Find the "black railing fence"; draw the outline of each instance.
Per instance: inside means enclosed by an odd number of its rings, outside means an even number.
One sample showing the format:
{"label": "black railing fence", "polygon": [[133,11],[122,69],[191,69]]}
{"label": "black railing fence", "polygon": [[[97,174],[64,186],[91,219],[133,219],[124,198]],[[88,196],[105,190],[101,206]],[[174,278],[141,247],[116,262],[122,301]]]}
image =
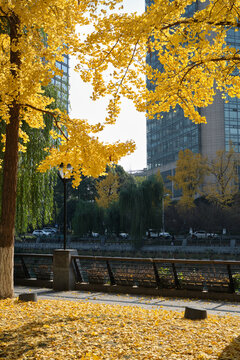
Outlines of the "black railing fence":
{"label": "black railing fence", "polygon": [[240,289],[240,261],[226,261],[194,260],[169,259],[133,258],[81,256],[72,256],[72,263],[75,270],[76,282],[86,282],[94,284],[101,284],[135,286],[158,288],[167,288],[184,289],[206,291],[214,291],[234,293]]}
{"label": "black railing fence", "polygon": [[17,279],[21,278],[26,279],[34,278],[44,280],[51,280],[53,277],[53,255],[51,254],[19,253],[15,253],[14,260],[14,278]]}
{"label": "black railing fence", "polygon": [[[96,256],[71,255],[71,265],[74,272],[76,284],[85,283],[107,285],[113,286],[117,285],[129,287],[137,287],[163,289],[197,290],[203,292],[217,292],[234,293],[240,291],[240,261],[206,260],[195,260],[148,258],[110,257]],[[15,261],[14,274],[16,279],[23,278],[27,279],[31,278],[52,280],[53,266],[53,255],[49,254],[15,253]]]}

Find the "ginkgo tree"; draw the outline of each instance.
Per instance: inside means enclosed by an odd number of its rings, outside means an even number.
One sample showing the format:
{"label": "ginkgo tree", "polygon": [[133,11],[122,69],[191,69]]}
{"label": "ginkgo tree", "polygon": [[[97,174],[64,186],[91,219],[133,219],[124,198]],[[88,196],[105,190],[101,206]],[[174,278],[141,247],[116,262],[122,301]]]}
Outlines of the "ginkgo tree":
{"label": "ginkgo tree", "polygon": [[[0,62],[1,66],[0,81],[0,119],[6,123],[5,150],[3,165],[3,191],[0,230],[0,297],[12,296],[13,246],[18,154],[18,150],[24,151],[24,144],[19,144],[19,137],[25,142],[29,140],[21,125],[25,122],[31,127],[39,128],[44,127],[43,112],[53,115],[55,128],[51,133],[53,138],[58,137],[61,142],[59,148],[51,148],[46,158],[38,168],[43,171],[50,167],[71,163],[74,168],[73,176],[75,186],[80,182],[80,174],[97,176],[104,171],[106,163],[117,162],[120,157],[132,151],[134,147],[132,142],[109,145],[102,144],[96,134],[103,129],[103,125],[89,125],[86,120],[70,119],[68,115],[57,109],[53,111],[48,108],[51,101],[45,97],[42,88],[49,83],[54,75],[61,75],[61,71],[55,65],[56,60],[61,61],[63,53],[77,55],[79,62],[77,68],[83,80],[92,84],[93,88],[92,100],[105,96],[110,96],[107,112],[106,123],[113,123],[120,111],[121,99],[124,96],[133,101],[138,111],[148,110],[148,116],[152,117],[179,104],[183,109],[186,116],[196,123],[206,122],[197,109],[213,103],[216,89],[227,95],[240,97],[240,79],[238,71],[240,56],[238,49],[226,43],[227,31],[232,28],[237,31],[240,27],[239,14],[240,0],[220,0],[198,1],[202,6],[189,17],[184,16],[187,8],[197,0],[156,0],[151,3],[146,12],[140,15],[113,11],[122,0],[0,0]],[[163,68],[158,69],[145,62],[147,52],[150,57],[156,55]],[[87,24],[91,24],[92,31],[84,37],[83,33]],[[153,86],[147,90],[145,82],[146,76]],[[75,31],[76,25],[84,26],[79,35]]]}
{"label": "ginkgo tree", "polygon": [[53,139],[58,139],[59,146],[46,149],[46,159],[39,166],[39,171],[44,171],[49,168],[58,167],[62,162],[66,167],[69,162],[73,167],[73,184],[78,185],[82,175],[98,176],[105,171],[106,165],[117,161],[123,156],[133,151],[135,145],[130,141],[125,143],[105,144],[98,140],[98,132],[103,130],[104,124],[89,125],[86,120],[70,119],[67,113],[57,109],[51,109],[50,105],[54,100],[44,96],[43,86],[47,85],[55,75],[63,75],[56,65],[56,61],[61,61],[63,54],[74,54],[77,49],[81,49],[80,38],[75,32],[76,25],[86,26],[99,12],[99,17],[104,16],[106,7],[112,10],[118,1],[102,0],[98,1],[86,0],[82,1],[70,0],[0,0],[0,7],[0,63],[1,67],[0,80],[0,120],[6,124],[6,130],[1,139],[4,143],[3,174],[0,232],[0,298],[13,297],[13,266],[14,232],[16,205],[16,194],[18,159],[18,151],[25,151],[25,145],[29,139],[24,129],[24,123],[31,128],[41,129],[45,127],[44,114],[52,115],[54,126],[50,133]]}
{"label": "ginkgo tree", "polygon": [[239,179],[238,175],[239,157],[237,153],[234,150],[232,144],[229,151],[221,150],[217,151],[215,158],[208,162],[208,167],[210,176],[205,187],[206,198],[218,206],[223,207],[227,207],[233,202],[234,196],[236,196],[239,190]]}
{"label": "ginkgo tree", "polygon": [[169,177],[174,183],[175,188],[181,189],[182,195],[179,201],[179,205],[184,208],[189,208],[194,207],[194,200],[197,194],[200,194],[202,190],[201,188],[204,182],[204,178],[208,173],[207,159],[201,156],[201,154],[195,153],[188,149],[184,151],[180,151],[178,155],[178,159],[176,164],[176,168],[175,175]]}
{"label": "ginkgo tree", "polygon": [[119,178],[117,174],[110,170],[105,178],[98,182],[96,186],[97,192],[97,196],[95,200],[99,207],[101,207],[105,209],[109,207],[110,204],[118,200],[119,194],[118,195],[119,189]]}
{"label": "ginkgo tree", "polygon": [[[198,110],[209,105],[213,102],[217,90],[221,91],[224,99],[228,95],[232,97],[240,97],[240,81],[239,72],[240,56],[239,49],[227,41],[227,32],[231,29],[238,32],[240,27],[239,14],[240,0],[171,0],[149,0],[146,13],[140,14],[113,14],[98,21],[95,25],[95,31],[88,35],[79,55],[79,64],[78,68],[85,80],[93,84],[93,99],[109,94],[114,95],[109,105],[109,113],[112,117],[120,111],[121,96],[125,96],[133,101],[139,112],[147,109],[149,118],[175,108],[177,104],[181,106],[186,117],[197,123],[207,122],[205,118]],[[145,79],[146,75],[150,86],[146,89]],[[149,60],[146,65],[146,53]],[[155,66],[157,60],[161,66]],[[108,69],[110,74],[104,76]],[[108,57],[108,68],[105,61]],[[93,42],[97,45],[92,46]]]}

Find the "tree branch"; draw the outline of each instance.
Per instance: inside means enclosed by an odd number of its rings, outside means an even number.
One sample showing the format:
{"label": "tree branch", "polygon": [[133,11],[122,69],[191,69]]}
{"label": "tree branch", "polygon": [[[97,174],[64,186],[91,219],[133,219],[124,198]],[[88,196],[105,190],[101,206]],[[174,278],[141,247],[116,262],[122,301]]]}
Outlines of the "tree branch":
{"label": "tree branch", "polygon": [[48,110],[44,109],[41,109],[29,104],[21,104],[21,106],[29,107],[30,108],[36,111],[43,112],[41,113],[47,114],[53,117],[55,124],[55,125],[61,133],[65,138],[67,141],[68,139],[68,138],[59,125],[59,121],[57,119],[59,116],[59,114],[53,111]]}

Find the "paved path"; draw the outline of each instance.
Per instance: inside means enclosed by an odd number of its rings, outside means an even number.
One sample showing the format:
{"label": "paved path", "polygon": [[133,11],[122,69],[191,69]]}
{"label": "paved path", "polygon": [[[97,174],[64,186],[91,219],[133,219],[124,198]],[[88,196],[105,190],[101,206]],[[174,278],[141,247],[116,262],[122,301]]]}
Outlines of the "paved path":
{"label": "paved path", "polygon": [[57,299],[75,301],[86,301],[94,303],[117,304],[125,306],[140,306],[147,309],[163,308],[167,310],[184,311],[186,306],[207,310],[209,314],[226,315],[236,315],[240,316],[240,303],[235,302],[217,301],[208,301],[192,299],[169,298],[140,296],[124,294],[111,294],[96,292],[90,292],[75,290],[77,291],[57,292],[53,291],[52,289],[21,286],[15,286],[15,296],[17,297],[19,294],[28,292],[37,293],[39,299]]}

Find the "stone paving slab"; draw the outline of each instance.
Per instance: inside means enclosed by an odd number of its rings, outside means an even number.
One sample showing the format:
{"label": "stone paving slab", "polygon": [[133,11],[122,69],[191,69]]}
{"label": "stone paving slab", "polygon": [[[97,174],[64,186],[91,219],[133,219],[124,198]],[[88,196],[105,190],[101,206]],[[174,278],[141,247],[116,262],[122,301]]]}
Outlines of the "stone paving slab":
{"label": "stone paving slab", "polygon": [[57,292],[47,288],[41,288],[22,286],[15,286],[15,296],[17,297],[22,293],[29,293],[27,292],[37,293],[38,299],[54,299],[74,301],[80,301],[96,303],[102,303],[112,305],[118,304],[124,306],[139,306],[143,308],[150,309],[163,308],[161,309],[183,312],[186,307],[190,307],[207,310],[208,313],[222,316],[227,315],[240,316],[240,303],[223,301],[207,301],[195,299],[166,298],[162,297],[152,297],[123,294],[112,294],[96,292],[90,292],[75,290],[77,291],[65,291]]}

